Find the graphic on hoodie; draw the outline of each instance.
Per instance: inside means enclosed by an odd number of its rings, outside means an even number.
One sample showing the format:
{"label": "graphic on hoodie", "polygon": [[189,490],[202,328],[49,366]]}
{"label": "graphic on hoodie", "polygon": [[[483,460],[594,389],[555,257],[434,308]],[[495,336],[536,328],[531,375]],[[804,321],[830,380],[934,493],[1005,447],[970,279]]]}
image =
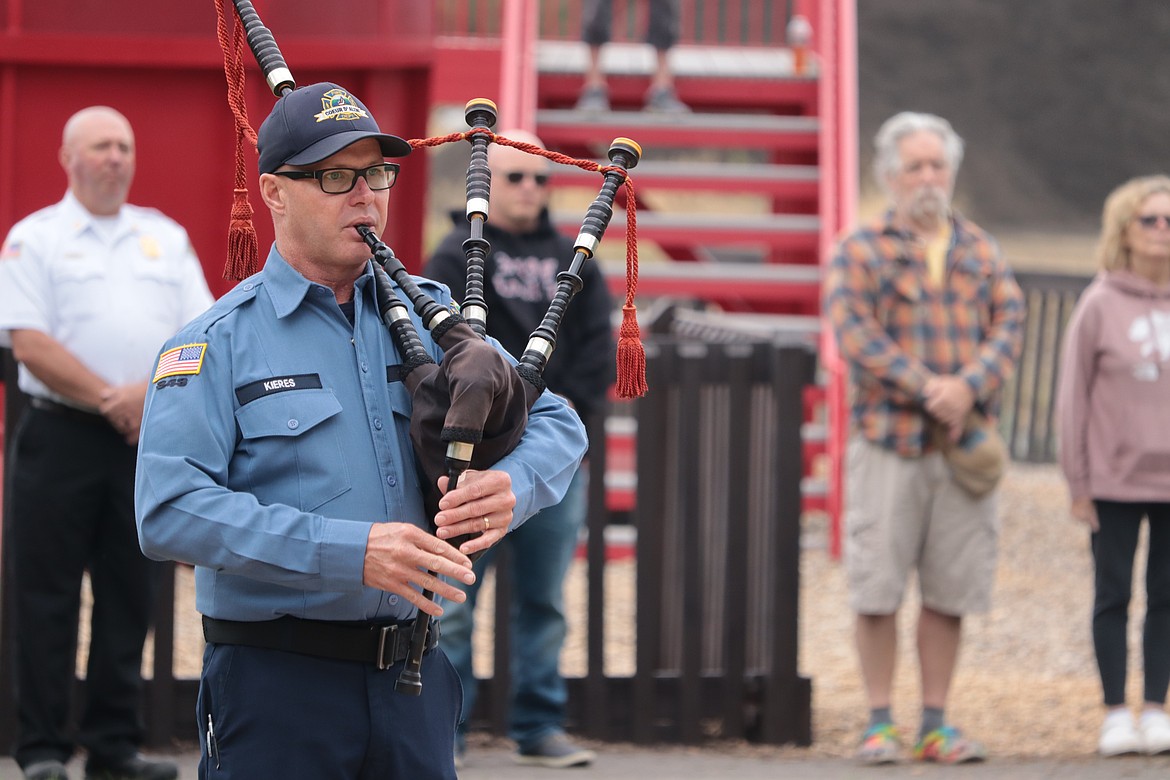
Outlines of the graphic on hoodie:
{"label": "graphic on hoodie", "polygon": [[558,270],[557,258],[541,258],[533,256],[514,258],[501,251],[497,251],[495,258],[497,271],[491,276],[491,281],[497,293],[504,299],[517,299],[529,302],[539,302],[551,300],[556,291],[556,277]]}
{"label": "graphic on hoodie", "polygon": [[1152,311],[1147,315],[1141,315],[1134,319],[1128,330],[1128,338],[1139,345],[1141,357],[1146,359],[1135,365],[1133,374],[1136,379],[1143,381],[1156,381],[1160,375],[1159,364],[1170,359],[1170,312]]}

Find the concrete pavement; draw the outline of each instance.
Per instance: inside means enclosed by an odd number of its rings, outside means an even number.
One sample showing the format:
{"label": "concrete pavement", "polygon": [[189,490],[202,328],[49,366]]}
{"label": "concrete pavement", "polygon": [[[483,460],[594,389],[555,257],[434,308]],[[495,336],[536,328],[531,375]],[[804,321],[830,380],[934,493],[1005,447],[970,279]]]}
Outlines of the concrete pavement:
{"label": "concrete pavement", "polygon": [[[666,747],[643,748],[627,745],[592,745],[598,750],[598,759],[591,767],[555,770],[515,765],[511,751],[503,747],[474,749],[467,755],[467,765],[459,774],[460,780],[773,780],[886,780],[893,778],[983,780],[1157,780],[1170,779],[1170,756],[1103,759],[1090,756],[1068,759],[993,759],[983,763],[952,768],[908,763],[876,768],[858,766],[849,759],[818,756],[796,749],[751,748],[743,751],[717,746],[706,748]],[[181,766],[180,780],[197,780],[198,753],[184,752],[172,756]],[[21,780],[21,774],[11,758],[0,759],[0,780]],[[80,780],[83,776],[82,761],[76,760],[70,765],[71,777]],[[315,778],[258,778],[254,780],[319,780]]]}

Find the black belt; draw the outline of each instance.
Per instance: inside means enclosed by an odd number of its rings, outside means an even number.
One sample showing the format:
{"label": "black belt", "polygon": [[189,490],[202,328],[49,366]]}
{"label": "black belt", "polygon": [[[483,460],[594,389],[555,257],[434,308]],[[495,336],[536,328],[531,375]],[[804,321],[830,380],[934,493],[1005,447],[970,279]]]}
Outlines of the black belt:
{"label": "black belt", "polygon": [[[373,664],[382,671],[408,658],[415,621],[384,625],[367,623],[354,623],[308,620],[287,616],[273,620],[251,622],[214,619],[204,616],[202,621],[205,640],[210,643],[239,645],[290,652],[322,658]],[[439,627],[437,621],[432,621],[427,635],[426,652],[433,650],[438,643]]]}
{"label": "black belt", "polygon": [[101,414],[90,412],[40,397],[32,396],[29,399],[29,404],[32,408],[75,420],[93,424],[99,424],[112,427],[107,419]]}

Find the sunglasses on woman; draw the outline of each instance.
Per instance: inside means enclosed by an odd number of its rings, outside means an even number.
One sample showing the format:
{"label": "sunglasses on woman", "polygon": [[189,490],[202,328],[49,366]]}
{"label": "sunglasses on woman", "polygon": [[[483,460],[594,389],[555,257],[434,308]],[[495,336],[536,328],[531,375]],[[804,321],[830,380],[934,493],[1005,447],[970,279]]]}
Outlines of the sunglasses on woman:
{"label": "sunglasses on woman", "polygon": [[1163,226],[1170,228],[1170,215],[1163,215],[1155,214],[1153,215],[1140,215],[1135,218],[1138,223],[1145,229],[1153,229],[1160,224]]}

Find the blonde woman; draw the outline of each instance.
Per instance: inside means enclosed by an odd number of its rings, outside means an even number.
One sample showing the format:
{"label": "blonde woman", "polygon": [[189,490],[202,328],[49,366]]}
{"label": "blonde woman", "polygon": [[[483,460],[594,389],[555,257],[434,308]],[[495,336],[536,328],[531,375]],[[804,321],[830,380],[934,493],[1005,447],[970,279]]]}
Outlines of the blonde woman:
{"label": "blonde woman", "polygon": [[[1092,628],[1106,711],[1097,747],[1106,756],[1141,752],[1170,753],[1170,718],[1164,710],[1170,676],[1170,320],[1170,176],[1150,176],[1131,180],[1116,189],[1105,201],[1098,255],[1101,271],[1079,300],[1067,330],[1058,389],[1060,463],[1069,487],[1072,516],[1089,527],[1095,566],[1095,591]],[[1146,580],[1147,606],[1143,633],[1144,705],[1136,724],[1125,700],[1127,665],[1127,621],[1134,561],[1143,517],[1150,525]]]}

